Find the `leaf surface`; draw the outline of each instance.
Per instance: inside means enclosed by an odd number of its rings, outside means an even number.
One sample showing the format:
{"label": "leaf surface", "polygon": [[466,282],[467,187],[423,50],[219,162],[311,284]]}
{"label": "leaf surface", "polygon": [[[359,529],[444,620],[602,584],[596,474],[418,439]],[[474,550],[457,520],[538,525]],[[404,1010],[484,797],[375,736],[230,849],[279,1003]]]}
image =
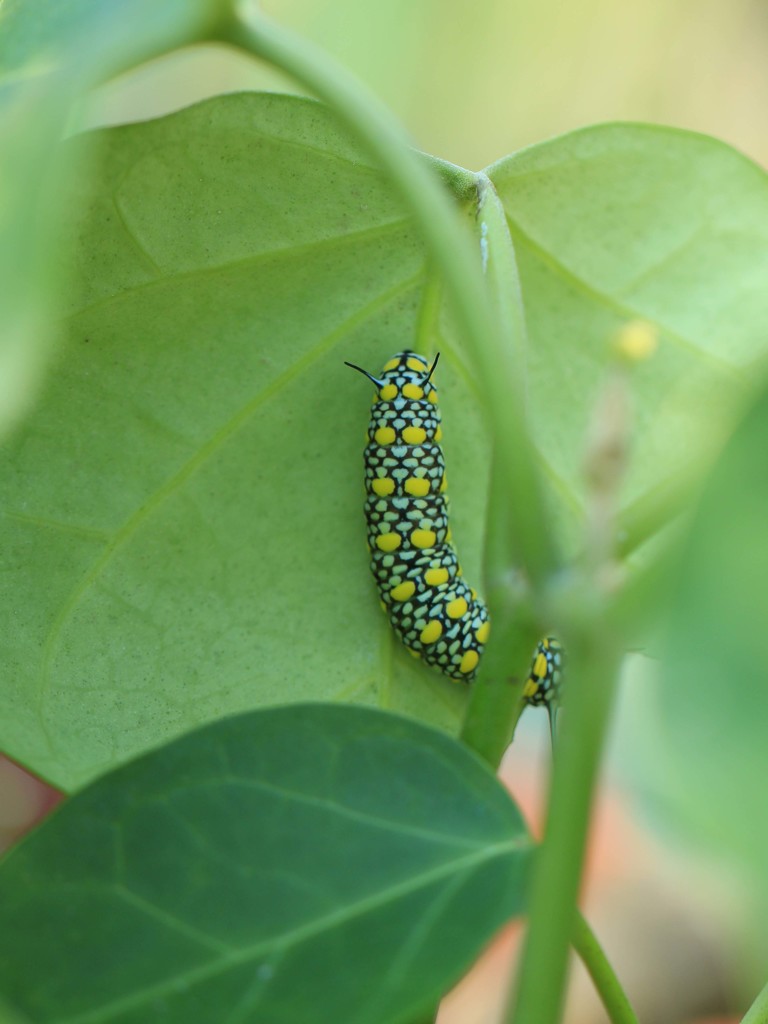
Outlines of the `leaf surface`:
{"label": "leaf surface", "polygon": [[488,768],[455,741],[406,719],[359,708],[299,705],[250,713],[207,726],[100,779],[63,805],[0,866],[0,987],[12,1006],[40,1024],[158,1021],[319,1022],[351,1019],[361,1024],[406,1021],[437,1000],[503,922],[520,911],[531,845],[516,807]]}
{"label": "leaf surface", "polygon": [[582,453],[586,429],[603,377],[609,341],[622,324],[640,318],[656,324],[660,337],[658,352],[633,375],[634,445],[624,497],[626,504],[642,497],[654,484],[675,476],[706,454],[731,424],[734,406],[743,401],[752,362],[766,352],[765,324],[768,320],[768,179],[762,169],[719,141],[689,132],[640,124],[608,124],[587,128],[524,150],[493,165],[488,172],[504,203],[518,258],[529,334],[529,404],[534,436],[564,505],[576,510],[583,505]]}
{"label": "leaf surface", "polygon": [[[423,249],[379,173],[361,158],[320,105],[287,97],[242,95],[221,98],[159,121],[115,129],[75,141],[99,171],[71,196],[70,250],[76,269],[62,317],[67,339],[44,402],[5,456],[2,473],[5,495],[4,544],[13,570],[3,578],[14,625],[4,639],[12,712],[4,717],[4,748],[66,789],[171,735],[231,711],[259,705],[310,699],[359,699],[454,727],[465,693],[419,667],[392,639],[368,571],[362,505],[362,448],[373,388],[342,364],[346,358],[377,372],[392,353],[413,345],[425,268]],[[478,559],[483,501],[480,412],[466,375],[446,357],[439,378],[446,409],[466,408],[446,431],[448,465],[457,474],[458,537],[469,571]]]}

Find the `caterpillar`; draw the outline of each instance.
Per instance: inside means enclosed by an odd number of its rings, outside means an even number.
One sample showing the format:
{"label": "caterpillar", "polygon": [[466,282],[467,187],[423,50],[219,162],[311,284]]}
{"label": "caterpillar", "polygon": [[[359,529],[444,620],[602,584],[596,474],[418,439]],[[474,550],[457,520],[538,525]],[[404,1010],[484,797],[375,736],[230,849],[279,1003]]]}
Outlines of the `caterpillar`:
{"label": "caterpillar", "polygon": [[[379,379],[354,363],[345,364],[365,375],[376,388],[364,451],[367,537],[372,571],[383,607],[395,632],[409,652],[452,679],[469,683],[475,678],[491,626],[487,607],[463,577],[449,527],[445,467],[440,441],[442,436],[436,389],[431,379],[439,358],[439,352],[431,366],[423,356],[408,350],[396,354],[385,364]],[[562,652],[555,638],[545,638],[538,645],[523,693],[527,704],[553,706],[559,694]]]}

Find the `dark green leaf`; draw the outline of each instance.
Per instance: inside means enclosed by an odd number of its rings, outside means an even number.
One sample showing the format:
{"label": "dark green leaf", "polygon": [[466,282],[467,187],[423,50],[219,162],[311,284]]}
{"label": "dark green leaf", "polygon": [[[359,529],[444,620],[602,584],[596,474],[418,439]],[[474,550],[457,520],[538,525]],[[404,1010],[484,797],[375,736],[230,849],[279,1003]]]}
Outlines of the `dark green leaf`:
{"label": "dark green leaf", "polygon": [[439,997],[504,921],[519,911],[531,845],[515,805],[488,769],[455,741],[408,720],[363,709],[296,704],[217,722],[106,776],[67,802],[0,867],[0,987],[10,1002],[38,1024],[116,1022],[303,1022],[354,1021],[358,1024],[405,1021]]}

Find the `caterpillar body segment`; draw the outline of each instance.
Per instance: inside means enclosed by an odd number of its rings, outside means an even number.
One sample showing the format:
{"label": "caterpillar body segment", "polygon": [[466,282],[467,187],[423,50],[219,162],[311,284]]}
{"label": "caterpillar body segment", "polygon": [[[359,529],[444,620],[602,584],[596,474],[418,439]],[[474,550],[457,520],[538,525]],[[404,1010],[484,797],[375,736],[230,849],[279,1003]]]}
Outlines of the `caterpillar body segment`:
{"label": "caterpillar body segment", "polygon": [[558,705],[562,686],[562,674],[563,652],[560,643],[553,637],[548,637],[539,642],[535,653],[530,672],[523,691],[523,695],[527,703],[534,706],[545,706],[550,710]]}

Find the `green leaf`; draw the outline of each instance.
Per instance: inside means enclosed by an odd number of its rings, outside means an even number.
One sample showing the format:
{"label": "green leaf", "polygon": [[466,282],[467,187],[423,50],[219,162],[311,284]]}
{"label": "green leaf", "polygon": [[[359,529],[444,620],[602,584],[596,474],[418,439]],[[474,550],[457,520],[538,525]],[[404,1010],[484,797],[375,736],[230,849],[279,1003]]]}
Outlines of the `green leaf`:
{"label": "green leaf", "polygon": [[218,722],[123,767],[69,800],[0,867],[0,986],[9,1002],[40,1024],[198,1020],[403,1022],[440,997],[504,920],[520,911],[531,844],[515,805],[489,770],[457,742],[408,720],[363,709],[307,705],[256,712]]}
{"label": "green leaf", "polygon": [[765,890],[768,859],[768,799],[765,782],[768,772],[768,750],[765,739],[768,716],[768,632],[764,626],[768,599],[768,538],[766,531],[768,488],[765,454],[768,449],[768,394],[764,392],[739,426],[707,482],[676,569],[667,581],[659,678],[636,700],[631,768],[645,797],[677,831],[706,844],[712,850],[749,864]]}
{"label": "green leaf", "polygon": [[8,0],[0,6],[0,151],[3,157],[0,173],[0,278],[4,286],[0,323],[0,434],[5,433],[27,410],[35,398],[54,338],[50,315],[57,281],[52,254],[62,208],[62,190],[70,174],[86,174],[83,165],[73,170],[58,144],[79,95],[105,74],[119,70],[177,44],[192,41],[211,22],[220,5],[212,0],[174,0],[158,5],[149,1],[106,3],[94,0],[59,3],[37,0]]}
{"label": "green leaf", "polygon": [[[362,504],[362,448],[373,389],[344,362],[345,358],[376,371],[392,353],[415,343],[425,271],[423,249],[381,176],[339,132],[331,115],[319,104],[278,96],[225,96],[159,121],[114,129],[75,142],[99,170],[68,197],[70,256],[78,269],[61,320],[67,337],[44,403],[5,454],[0,472],[6,508],[2,543],[12,569],[2,577],[4,605],[13,611],[2,641],[10,701],[0,746],[66,789],[195,724],[254,705],[310,699],[354,699],[372,702],[455,728],[465,691],[418,665],[394,642],[368,571]],[[478,399],[465,368],[446,350],[438,370],[457,537],[468,577],[477,579],[488,452]],[[423,327],[425,344],[439,344],[434,314]]]}
{"label": "green leaf", "polygon": [[582,455],[587,423],[603,378],[608,343],[620,324],[640,317],[655,323],[660,329],[660,350],[633,374],[635,441],[624,501],[640,499],[655,484],[682,471],[709,451],[711,439],[720,440],[733,402],[742,399],[747,367],[766,350],[765,324],[768,320],[768,178],[763,170],[723,144],[700,135],[653,126],[618,124],[591,127],[527,149],[492,166],[488,172],[504,202],[517,253],[528,325],[532,431],[564,505],[573,509],[583,504]]}

